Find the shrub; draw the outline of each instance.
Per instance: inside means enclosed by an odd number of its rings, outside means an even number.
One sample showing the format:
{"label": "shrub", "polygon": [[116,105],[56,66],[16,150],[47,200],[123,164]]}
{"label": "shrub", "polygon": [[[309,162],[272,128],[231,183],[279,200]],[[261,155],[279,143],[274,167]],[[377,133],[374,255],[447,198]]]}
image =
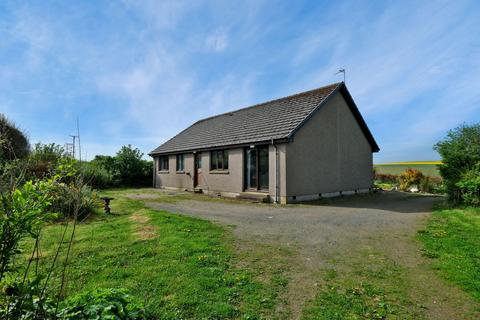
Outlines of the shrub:
{"label": "shrub", "polygon": [[114,186],[115,182],[112,174],[105,168],[97,163],[92,161],[93,162],[81,162],[79,169],[80,174],[82,177],[84,182],[94,188],[102,189]]}
{"label": "shrub", "polygon": [[61,216],[73,218],[75,213],[77,212],[77,219],[83,219],[96,210],[94,209],[100,207],[98,196],[89,186],[84,184],[76,185],[77,184],[56,183],[54,189],[54,199],[52,203],[52,210],[57,213],[61,214]]}
{"label": "shrub", "polygon": [[46,144],[36,143],[28,162],[28,173],[30,178],[34,178],[41,179],[50,175],[56,169],[59,164],[65,157],[65,150],[59,145],[54,143]]}
{"label": "shrub", "polygon": [[384,183],[393,183],[393,184],[398,182],[398,175],[390,174],[383,174],[375,173],[375,175],[374,179],[377,181]]}
{"label": "shrub", "polygon": [[463,125],[453,130],[449,131],[446,138],[435,145],[434,149],[441,155],[443,164],[439,166],[440,173],[444,181],[446,190],[450,200],[457,203],[465,201],[461,196],[469,194],[460,190],[462,184],[458,184],[467,172],[473,169],[480,161],[480,123],[471,126]]}
{"label": "shrub", "polygon": [[130,186],[143,186],[150,185],[152,181],[152,161],[147,161],[142,159],[143,155],[140,150],[129,145],[127,146],[123,146],[120,151],[117,152],[115,159],[115,166],[117,170],[118,177],[121,185]]}
{"label": "shrub", "polygon": [[1,283],[0,304],[0,319],[19,319],[23,320],[44,319],[56,319],[55,312],[55,303],[48,297],[42,296],[42,292],[41,277],[38,277],[31,281],[27,279],[21,282],[19,278],[13,279],[9,279]]}
{"label": "shrub", "polygon": [[67,320],[80,319],[127,319],[131,320],[146,319],[143,305],[137,302],[131,297],[126,289],[98,289],[74,296],[66,300],[63,304],[62,308],[58,314],[59,318]]}
{"label": "shrub", "polygon": [[54,216],[48,213],[51,203],[51,198],[50,193],[52,186],[52,181],[42,181],[35,183],[29,181],[21,187],[6,193],[0,195],[0,281],[7,272],[11,271],[11,266],[12,260],[17,253],[20,241],[27,236],[37,237],[44,222],[53,218]]}
{"label": "shrub", "polygon": [[464,204],[474,206],[480,206],[480,162],[472,169],[466,172],[462,175],[461,180],[456,183],[456,187],[458,188],[459,196],[462,200]]}
{"label": "shrub", "polygon": [[28,156],[30,152],[30,145],[28,140],[25,134],[21,130],[17,128],[15,124],[10,121],[2,114],[0,114],[0,160],[3,161],[16,159],[20,159],[24,158]]}
{"label": "shrub", "polygon": [[417,187],[420,188],[422,180],[425,178],[421,171],[420,171],[416,169],[408,168],[399,177],[400,189],[405,191],[408,190],[413,187]]}

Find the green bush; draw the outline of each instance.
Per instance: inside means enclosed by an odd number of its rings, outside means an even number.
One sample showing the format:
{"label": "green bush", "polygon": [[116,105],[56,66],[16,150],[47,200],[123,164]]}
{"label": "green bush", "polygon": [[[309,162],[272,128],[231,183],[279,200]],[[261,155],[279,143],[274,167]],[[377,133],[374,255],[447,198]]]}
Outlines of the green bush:
{"label": "green bush", "polygon": [[15,124],[10,121],[2,114],[0,114],[0,161],[5,161],[24,158],[28,156],[30,152],[30,145],[28,140],[26,136]]}
{"label": "green bush", "polygon": [[42,181],[35,183],[29,181],[19,188],[5,193],[0,194],[0,281],[9,272],[15,269],[12,265],[15,255],[19,253],[19,245],[20,241],[28,236],[37,237],[44,222],[53,219],[54,215],[49,213],[51,202],[51,189],[54,182],[50,181]]}
{"label": "green bush", "polygon": [[115,183],[113,175],[104,167],[95,162],[82,162],[79,167],[79,174],[83,177],[83,181],[92,187],[98,189],[103,189],[114,186],[117,183]]}
{"label": "green bush", "polygon": [[463,125],[453,130],[449,131],[446,138],[435,145],[434,149],[441,155],[443,164],[439,166],[440,173],[444,181],[446,191],[451,201],[455,203],[466,202],[462,195],[472,195],[468,192],[464,190],[472,188],[470,183],[468,187],[463,183],[458,184],[465,178],[465,174],[476,167],[480,162],[480,123],[473,125]]}
{"label": "green bush", "polygon": [[61,214],[62,217],[73,218],[77,211],[77,219],[83,219],[93,212],[101,205],[97,194],[87,184],[80,185],[61,183],[56,183],[54,189],[54,199],[52,202],[52,210],[57,213]]}
{"label": "green bush", "polygon": [[115,166],[118,176],[121,185],[128,186],[144,186],[151,185],[152,181],[152,161],[147,161],[142,159],[143,155],[140,150],[129,145],[122,147],[120,151],[117,152],[115,159]]}
{"label": "green bush", "polygon": [[56,319],[55,312],[55,303],[48,296],[42,296],[42,292],[41,277],[38,277],[31,281],[27,279],[23,282],[18,278],[5,280],[1,283],[0,302],[0,319],[9,319],[30,320],[39,319],[44,320]]}
{"label": "green bush", "polygon": [[41,179],[50,175],[57,167],[62,160],[62,159],[66,158],[65,151],[63,147],[59,145],[54,143],[48,144],[37,143],[34,148],[28,160],[28,171],[29,179],[36,178]]}
{"label": "green bush", "polygon": [[101,320],[105,319],[134,320],[146,319],[143,305],[137,302],[131,297],[126,289],[98,289],[80,294],[67,299],[62,305],[58,317],[65,320],[88,319],[97,319]]}
{"label": "green bush", "polygon": [[480,206],[480,162],[472,169],[464,173],[461,178],[456,184],[457,189],[458,187],[459,196],[463,201],[464,204],[472,206]]}

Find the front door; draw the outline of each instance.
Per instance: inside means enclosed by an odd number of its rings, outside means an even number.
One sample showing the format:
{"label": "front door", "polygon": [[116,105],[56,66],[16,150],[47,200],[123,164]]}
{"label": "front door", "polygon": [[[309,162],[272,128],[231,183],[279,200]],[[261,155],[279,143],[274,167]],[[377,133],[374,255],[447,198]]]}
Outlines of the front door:
{"label": "front door", "polygon": [[257,147],[245,149],[245,190],[268,190],[269,184],[269,173],[268,146],[257,146]]}
{"label": "front door", "polygon": [[194,154],[194,188],[195,188],[199,185],[199,181],[201,173],[201,154],[202,153],[198,152]]}

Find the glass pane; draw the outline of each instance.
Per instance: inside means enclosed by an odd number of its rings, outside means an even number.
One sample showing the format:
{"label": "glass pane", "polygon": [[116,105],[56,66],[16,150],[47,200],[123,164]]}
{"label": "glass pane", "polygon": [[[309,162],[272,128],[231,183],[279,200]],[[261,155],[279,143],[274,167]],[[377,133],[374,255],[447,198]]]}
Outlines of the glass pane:
{"label": "glass pane", "polygon": [[256,149],[247,149],[246,156],[246,187],[249,188],[257,188],[257,167],[256,169],[257,156]]}
{"label": "glass pane", "polygon": [[228,151],[226,150],[224,151],[223,152],[223,167],[224,169],[228,169]]}
{"label": "glass pane", "polygon": [[223,152],[221,151],[217,151],[217,164],[218,162],[217,167],[219,169],[224,169],[223,164]]}
{"label": "glass pane", "polygon": [[269,170],[268,151],[268,147],[263,147],[258,149],[259,155],[259,184],[261,189],[268,189],[269,183]]}
{"label": "glass pane", "polygon": [[216,151],[212,151],[211,154],[211,170],[213,170],[217,169],[217,155]]}

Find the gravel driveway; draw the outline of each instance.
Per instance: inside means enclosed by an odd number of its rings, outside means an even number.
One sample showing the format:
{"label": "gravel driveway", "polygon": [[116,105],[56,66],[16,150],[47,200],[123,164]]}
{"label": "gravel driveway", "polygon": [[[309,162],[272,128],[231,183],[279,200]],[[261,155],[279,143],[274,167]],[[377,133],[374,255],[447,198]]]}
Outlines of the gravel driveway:
{"label": "gravel driveway", "polygon": [[392,229],[400,233],[414,229],[430,211],[433,203],[439,198],[390,192],[376,194],[352,196],[322,201],[318,204],[310,204],[279,206],[263,204],[216,202],[188,200],[170,203],[147,202],[147,205],[153,208],[207,219],[224,225],[235,226],[234,232],[238,237],[248,239],[253,238],[263,241],[281,243],[285,245],[298,245],[302,249],[311,253],[322,251],[331,246],[340,246],[369,240],[371,236]]}

